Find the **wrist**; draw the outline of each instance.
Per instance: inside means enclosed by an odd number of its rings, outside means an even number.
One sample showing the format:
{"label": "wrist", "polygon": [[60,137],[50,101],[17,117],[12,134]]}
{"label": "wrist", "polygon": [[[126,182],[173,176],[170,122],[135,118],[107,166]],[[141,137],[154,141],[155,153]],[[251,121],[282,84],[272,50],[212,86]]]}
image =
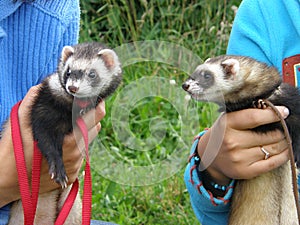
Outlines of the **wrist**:
{"label": "wrist", "polygon": [[211,192],[214,197],[224,197],[230,187],[230,181],[228,184],[224,185],[220,185],[220,184],[215,182],[207,171],[208,170],[204,170],[204,171],[199,172],[199,176],[201,177],[203,184],[203,185],[207,191]]}
{"label": "wrist", "polygon": [[[206,170],[210,176],[212,180],[213,181],[221,185],[227,185],[230,183],[231,179],[224,174],[214,166],[214,160],[210,165],[206,165],[205,161],[202,160],[199,170],[202,171]],[[197,152],[201,159],[206,149],[208,141],[209,141],[210,137],[210,130],[207,130],[207,131],[199,140],[197,148]]]}
{"label": "wrist", "polygon": [[211,167],[208,167],[206,170],[207,173],[210,177],[211,181],[212,181],[218,184],[223,185],[228,185],[231,181],[231,179],[230,178],[226,176],[222,173]]}
{"label": "wrist", "polygon": [[212,196],[216,197],[220,197],[223,198],[231,187],[230,183],[232,182],[229,178],[225,180],[222,179],[222,184],[219,183],[215,181],[215,180],[205,168],[205,170],[201,170],[201,160],[199,156],[197,155],[194,156],[195,160],[196,170],[199,177],[202,181],[202,183],[205,189],[212,194]]}

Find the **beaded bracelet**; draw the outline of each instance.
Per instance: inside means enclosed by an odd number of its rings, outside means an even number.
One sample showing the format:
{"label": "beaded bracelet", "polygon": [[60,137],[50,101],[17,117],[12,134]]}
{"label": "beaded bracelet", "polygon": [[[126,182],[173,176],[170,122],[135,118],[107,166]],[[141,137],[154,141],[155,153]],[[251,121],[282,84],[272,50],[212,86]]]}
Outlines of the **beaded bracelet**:
{"label": "beaded bracelet", "polygon": [[199,168],[200,162],[201,160],[197,153],[194,157],[195,162],[197,166],[196,169],[198,175],[201,179],[205,188],[213,194],[213,196],[218,197],[224,197],[226,193],[229,186],[227,185],[221,185],[214,182],[212,177],[211,176],[207,171],[207,170],[200,171]]}
{"label": "beaded bracelet", "polygon": [[220,185],[212,181],[210,182],[212,186],[216,189],[224,191],[227,191],[225,190],[229,187],[226,185]]}
{"label": "beaded bracelet", "polygon": [[214,195],[212,196],[219,197],[224,197],[226,193],[229,186],[227,185],[221,185],[214,182],[212,177],[211,176],[207,171],[208,170],[203,170],[205,171],[199,171],[200,175],[201,176],[204,187]]}

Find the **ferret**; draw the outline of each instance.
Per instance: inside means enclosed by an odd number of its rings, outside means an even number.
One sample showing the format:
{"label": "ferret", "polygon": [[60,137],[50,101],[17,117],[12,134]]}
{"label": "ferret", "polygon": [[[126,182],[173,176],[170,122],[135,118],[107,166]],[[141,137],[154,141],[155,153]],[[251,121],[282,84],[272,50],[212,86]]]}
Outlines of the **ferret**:
{"label": "ferret", "polygon": [[32,107],[31,114],[31,120],[34,140],[38,141],[38,147],[47,160],[49,165],[49,172],[52,178],[64,188],[68,180],[64,167],[62,157],[62,147],[64,136],[72,132],[74,124],[73,118],[76,118],[85,111],[95,107],[100,101],[115,91],[121,81],[121,70],[119,61],[115,52],[96,42],[79,44],[72,47],[66,46],[63,48],[60,61],[57,72],[45,79],[38,95]]}
{"label": "ferret", "polygon": [[[121,64],[117,55],[114,51],[99,43],[95,42],[91,42],[68,46],[63,47],[57,70],[56,72],[46,78],[42,83],[38,94],[33,103],[30,114],[33,136],[34,140],[38,142],[38,147],[48,163],[49,167],[49,173],[52,179],[66,189],[56,190],[40,195],[38,203],[35,224],[53,224],[66,196],[69,192],[71,186],[67,187],[68,178],[63,164],[62,153],[62,148],[64,137],[72,132],[76,119],[91,109],[96,107],[99,102],[114,92],[122,81],[122,73]],[[10,224],[23,224],[23,214],[21,201],[17,201],[12,206]],[[77,199],[72,210],[76,215],[70,216],[65,224],[81,224],[80,210],[81,206],[80,199]]]}
{"label": "ferret", "polygon": [[[286,106],[290,112],[289,116],[285,120],[292,140],[293,150],[297,165],[299,168],[300,156],[300,95],[298,89],[282,82],[279,72],[276,68],[248,57],[225,55],[209,59],[199,66],[195,70],[183,84],[182,88],[190,94],[192,98],[198,101],[207,101],[216,103],[220,105],[220,110],[231,112],[253,107],[253,103],[257,104],[259,99],[268,100],[275,105],[279,105]],[[281,166],[281,167],[252,179],[246,180],[237,180],[232,199],[228,225],[287,225],[298,224],[298,217],[293,192],[291,170],[289,162]],[[270,124],[263,125],[253,129],[253,131],[263,134],[276,129],[283,131],[282,125],[278,122]]]}

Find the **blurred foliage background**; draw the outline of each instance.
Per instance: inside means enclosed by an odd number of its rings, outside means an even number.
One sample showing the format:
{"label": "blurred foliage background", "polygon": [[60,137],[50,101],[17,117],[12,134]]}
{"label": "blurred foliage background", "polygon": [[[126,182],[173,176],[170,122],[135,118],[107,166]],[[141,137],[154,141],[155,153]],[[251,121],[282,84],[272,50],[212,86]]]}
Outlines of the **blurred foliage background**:
{"label": "blurred foliage background", "polygon": [[[189,72],[181,70],[181,59],[177,63],[166,63],[155,59],[155,55],[151,55],[154,59],[138,61],[134,63],[125,63],[123,70],[123,83],[116,93],[106,100],[106,117],[101,121],[102,129],[98,138],[91,146],[94,155],[92,164],[93,170],[93,219],[113,222],[124,225],[151,224],[199,224],[192,210],[188,194],[183,179],[183,175],[193,138],[199,132],[204,128],[210,126],[218,116],[217,109],[215,105],[190,101],[184,97],[185,93],[181,88],[182,81],[187,78]],[[167,43],[166,46],[181,48],[192,54],[194,58],[204,59],[225,53],[232,24],[234,17],[241,0],[183,0],[179,1],[171,0],[106,0],[81,0],[81,23],[80,42],[91,41],[99,41],[114,49],[120,49],[120,46],[135,46],[153,40],[157,43]],[[132,183],[128,182],[131,167],[154,166],[167,159],[171,173],[162,178],[150,182],[152,170],[147,175],[147,170]],[[119,128],[114,128],[114,118],[125,112],[127,130],[138,143],[147,150],[142,151],[131,147],[120,139],[120,132],[115,131]],[[135,87],[130,85],[143,81],[142,88],[147,87],[157,89],[156,96],[148,96],[133,102],[123,96],[130,88]],[[128,165],[114,177],[109,175],[119,168],[113,164],[117,162]],[[104,152],[112,157],[112,163],[95,153]],[[188,109],[189,115],[182,116],[181,108],[176,106],[178,103]],[[163,94],[165,89],[170,87],[170,99]],[[127,61],[132,55],[127,56],[125,51],[120,58]],[[147,55],[159,50],[160,46],[154,45],[152,50]],[[176,148],[182,141],[185,143],[183,151]],[[174,155],[185,160],[175,163]],[[173,49],[165,49],[163,54],[173,53]],[[142,91],[138,90],[130,99],[134,99]],[[150,83],[157,78],[163,79],[156,84]],[[117,111],[120,104],[124,107],[124,111]],[[160,132],[153,136],[153,129]],[[123,126],[119,121],[115,121],[118,126]],[[181,135],[184,130],[188,130],[185,134]],[[158,143],[153,143],[161,137]],[[162,169],[168,171],[168,167]]]}

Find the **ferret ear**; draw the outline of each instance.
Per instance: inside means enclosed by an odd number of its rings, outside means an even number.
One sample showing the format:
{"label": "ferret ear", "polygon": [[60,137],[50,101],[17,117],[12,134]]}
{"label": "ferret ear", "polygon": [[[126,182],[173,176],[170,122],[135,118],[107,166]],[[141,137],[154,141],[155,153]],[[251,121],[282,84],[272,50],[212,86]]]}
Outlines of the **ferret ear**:
{"label": "ferret ear", "polygon": [[118,57],[114,51],[110,49],[103,49],[99,51],[98,54],[101,57],[105,64],[108,69],[112,69],[113,68],[117,65],[118,65]]}
{"label": "ferret ear", "polygon": [[66,62],[68,58],[72,55],[73,55],[74,51],[74,48],[70,46],[64,46],[62,50],[61,56],[61,60],[64,62]]}
{"label": "ferret ear", "polygon": [[222,62],[221,65],[223,68],[225,72],[229,79],[230,76],[233,80],[234,79],[238,72],[240,68],[239,61],[235,59],[231,58],[229,59],[227,59]]}
{"label": "ferret ear", "polygon": [[205,63],[209,62],[211,58],[207,58],[204,63]]}

